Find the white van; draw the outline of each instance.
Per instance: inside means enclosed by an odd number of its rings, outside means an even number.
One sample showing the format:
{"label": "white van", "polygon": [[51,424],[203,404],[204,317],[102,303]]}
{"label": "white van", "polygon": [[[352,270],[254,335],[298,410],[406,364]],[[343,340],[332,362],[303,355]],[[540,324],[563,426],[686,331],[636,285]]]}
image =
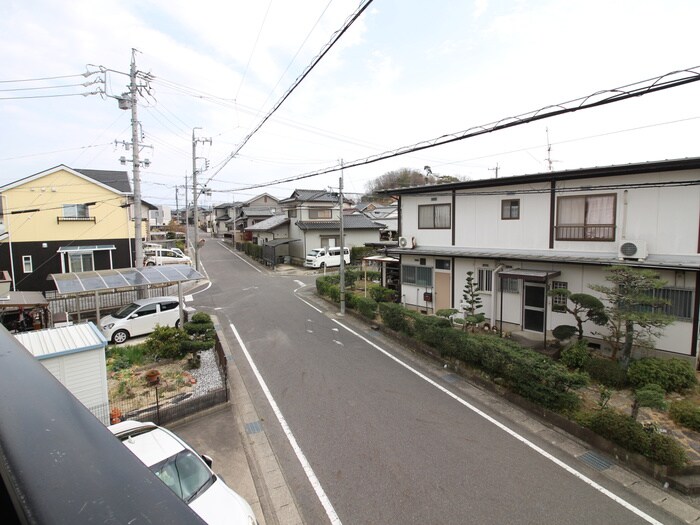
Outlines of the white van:
{"label": "white van", "polygon": [[144,264],[147,266],[170,264],[191,264],[191,258],[186,255],[178,248],[149,248],[144,249]]}
{"label": "white van", "polygon": [[[317,248],[310,251],[306,256],[304,267],[311,268],[319,268],[339,266],[340,264],[340,257],[341,247],[328,247],[326,248]],[[350,249],[346,247],[343,249],[345,264],[350,264]]]}

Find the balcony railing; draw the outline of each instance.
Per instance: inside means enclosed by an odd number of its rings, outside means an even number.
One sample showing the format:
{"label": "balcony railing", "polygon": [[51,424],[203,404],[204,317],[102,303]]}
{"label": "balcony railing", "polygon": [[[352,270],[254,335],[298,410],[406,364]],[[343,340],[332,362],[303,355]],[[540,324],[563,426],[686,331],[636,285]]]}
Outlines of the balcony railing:
{"label": "balcony railing", "polygon": [[57,223],[66,222],[91,222],[96,223],[96,218],[94,217],[73,217],[57,216]]}
{"label": "balcony railing", "polygon": [[616,226],[612,224],[610,225],[560,225],[555,227],[556,235],[556,240],[565,241],[615,241],[615,232]]}

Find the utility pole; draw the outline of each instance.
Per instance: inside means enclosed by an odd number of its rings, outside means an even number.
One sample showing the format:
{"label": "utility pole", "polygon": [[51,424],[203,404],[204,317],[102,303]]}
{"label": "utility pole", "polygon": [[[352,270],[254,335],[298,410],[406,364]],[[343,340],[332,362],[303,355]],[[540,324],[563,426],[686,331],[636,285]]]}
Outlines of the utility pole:
{"label": "utility pole", "polygon": [[339,203],[340,225],[339,229],[340,231],[340,261],[339,276],[340,298],[340,314],[345,315],[345,270],[344,251],[345,247],[344,236],[344,227],[343,206],[344,202],[343,191],[343,162],[342,158],[340,162],[341,166],[341,175],[339,179]]}
{"label": "utility pole", "polygon": [[212,142],[211,138],[195,138],[195,130],[202,128],[194,127],[192,133],[192,151],[193,173],[193,192],[194,214],[194,239],[195,261],[195,269],[199,272],[199,251],[198,228],[198,199],[199,191],[197,183],[197,172],[196,162],[197,158],[196,153],[196,146],[198,142],[211,144]]}
{"label": "utility pole", "polygon": [[499,166],[499,165],[497,162],[495,168],[488,168],[490,172],[491,171],[495,171],[495,178],[498,178]]}
{"label": "utility pole", "polygon": [[185,224],[186,228],[185,232],[186,236],[186,243],[185,245],[187,250],[189,247],[189,215],[188,192],[188,177],[185,173],[185,185],[184,189],[185,195]]}
{"label": "utility pole", "polygon": [[132,137],[132,160],[133,174],[134,196],[135,246],[135,268],[143,268],[142,220],[141,192],[140,177],[140,163],[139,154],[140,152],[139,141],[137,107],[137,93],[135,56],[136,50],[132,48],[132,57],[130,71],[130,85]]}
{"label": "utility pole", "polygon": [[[137,107],[137,97],[141,88],[146,86],[151,77],[147,74],[139,74],[136,68],[135,58],[137,50],[132,48],[132,55],[129,78],[130,78],[129,91],[117,97],[120,109],[124,110],[131,109],[131,129],[132,133],[131,144],[121,140],[122,145],[127,149],[132,148],[132,158],[133,194],[135,243],[134,250],[134,267],[139,268],[143,267],[142,221],[143,223],[142,210],[140,170],[142,161],[147,168],[150,164],[149,159],[140,160],[140,151],[142,147],[152,147],[139,144],[139,133],[140,135]],[[119,160],[123,166],[127,161],[126,157],[122,156]],[[138,78],[144,79],[147,83],[141,85],[137,83]]]}

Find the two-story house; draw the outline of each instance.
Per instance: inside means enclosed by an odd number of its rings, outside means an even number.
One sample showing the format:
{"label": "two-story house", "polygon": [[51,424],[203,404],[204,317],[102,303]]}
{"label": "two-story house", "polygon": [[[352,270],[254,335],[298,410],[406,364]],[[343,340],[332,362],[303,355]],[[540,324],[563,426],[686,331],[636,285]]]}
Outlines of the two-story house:
{"label": "two-story house", "polygon": [[[549,289],[566,288],[574,292],[594,294],[589,284],[607,284],[605,268],[617,264],[655,270],[668,284],[658,294],[670,303],[666,310],[677,319],[655,343],[659,351],[697,359],[700,300],[700,158],[684,159],[542,173],[511,177],[389,190],[385,192],[399,196],[399,247],[388,252],[401,258],[401,297],[404,304],[430,313],[442,308],[460,308],[467,272],[474,272],[483,299],[484,311],[490,323],[508,332],[521,331],[547,336],[555,326],[572,323],[560,300],[548,296]],[[586,337],[595,342],[601,328],[586,324]]]}
{"label": "two-story house", "polygon": [[[9,271],[13,281],[13,289],[20,291],[44,291],[55,288],[48,276],[53,273],[77,272],[134,266],[134,226],[132,213],[133,201],[128,175],[125,171],[113,171],[74,169],[61,165],[0,187],[3,223],[9,235],[0,245],[0,267]],[[144,239],[148,230],[147,221],[143,221],[141,238]],[[142,212],[143,219],[148,217],[147,205]]]}
{"label": "two-story house", "polygon": [[[313,190],[297,189],[287,198],[280,201],[280,205],[289,220],[289,231],[288,238],[298,242],[291,242],[289,246],[290,255],[293,261],[299,263],[303,261],[308,251],[315,248],[341,245],[340,234],[340,209],[338,195],[324,190]],[[343,222],[344,245],[347,247],[362,246],[366,243],[379,242],[379,232],[384,225],[374,222],[362,214],[356,215],[343,215]],[[342,206],[347,207],[352,203],[346,200]]]}

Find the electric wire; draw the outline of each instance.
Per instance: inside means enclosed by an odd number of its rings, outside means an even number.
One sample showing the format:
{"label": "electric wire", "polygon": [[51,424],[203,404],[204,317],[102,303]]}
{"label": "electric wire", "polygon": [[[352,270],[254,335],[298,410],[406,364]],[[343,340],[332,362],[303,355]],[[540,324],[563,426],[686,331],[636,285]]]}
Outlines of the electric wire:
{"label": "electric wire", "polygon": [[257,48],[258,42],[266,23],[272,3],[272,0],[269,0],[268,5],[263,18],[261,25],[259,29],[254,43],[247,61],[245,69],[240,81],[238,88],[234,97],[235,100],[238,96],[245,80],[247,75],[252,58]]}
{"label": "electric wire", "polygon": [[218,168],[209,178],[205,184],[206,185],[227,165],[230,160],[234,158],[253,136],[269,119],[279,108],[325,56],[352,25],[356,21],[372,2],[374,0],[366,0],[346,21],[341,29],[335,33],[317,56],[313,59],[311,63],[293,83],[273,107],[243,140],[232,153],[228,155]]}
{"label": "electric wire", "polygon": [[259,184],[247,186],[246,189],[252,189],[305,179],[346,169],[362,166],[459,141],[564,114],[593,108],[694,82],[700,81],[700,65],[691,68],[675,71],[631,84],[607,90],[601,90],[589,95],[568,101],[543,107],[539,109],[486,124],[471,127],[466,130],[449,134],[364,158],[354,160],[312,172]]}

